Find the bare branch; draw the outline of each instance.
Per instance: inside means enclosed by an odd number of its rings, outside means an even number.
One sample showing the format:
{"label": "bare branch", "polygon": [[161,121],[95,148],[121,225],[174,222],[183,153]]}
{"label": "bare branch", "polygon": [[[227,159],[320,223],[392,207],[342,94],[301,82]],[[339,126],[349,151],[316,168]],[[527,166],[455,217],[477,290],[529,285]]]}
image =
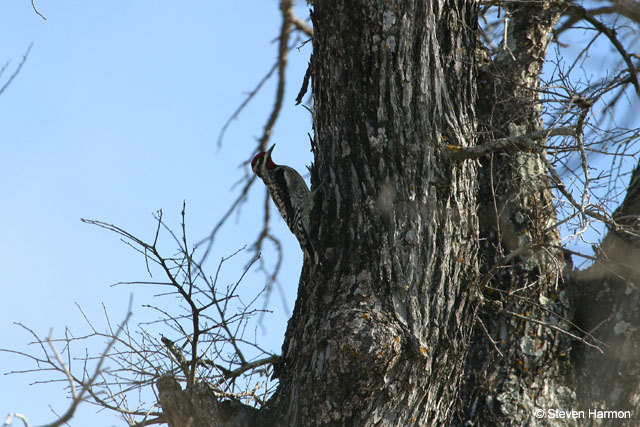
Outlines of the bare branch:
{"label": "bare branch", "polygon": [[25,427],[29,427],[29,424],[25,416],[19,413],[9,413],[6,418],[4,422],[3,427],[7,427],[11,425],[12,418],[16,418],[20,419]]}
{"label": "bare branch", "polygon": [[[21,61],[18,65],[16,69],[2,87],[0,87],[0,96],[4,92],[14,79],[19,73],[22,67],[26,61],[33,45],[33,43],[30,43],[26,51],[23,55],[23,57]],[[6,67],[7,66],[4,66],[2,72]]]}
{"label": "bare branch", "polygon": [[288,9],[289,20],[296,28],[298,30],[310,37],[313,37],[313,29],[303,20],[296,16],[293,10],[293,7]]}
{"label": "bare branch", "polygon": [[591,343],[582,337],[580,337],[568,331],[550,323],[538,320],[531,317],[524,316],[520,314],[507,310],[503,310],[501,311],[513,317],[529,322],[543,326],[550,329],[554,330],[571,338],[599,351],[600,353],[604,353],[602,349],[597,345]]}
{"label": "bare branch", "polygon": [[207,258],[213,246],[215,239],[217,233],[225,223],[232,213],[237,210],[246,199],[246,197],[257,176],[253,175],[247,179],[245,184],[239,194],[229,208],[215,226],[209,236],[199,241],[196,245],[197,247],[206,242],[207,246],[198,264],[203,264]]}
{"label": "bare branch", "polygon": [[568,11],[591,24],[599,31],[605,35],[619,52],[627,66],[628,70],[629,76],[637,94],[640,95],[640,84],[637,78],[638,69],[633,63],[630,56],[617,38],[614,30],[606,26],[582,6],[574,3],[570,3]]}
{"label": "bare branch", "polygon": [[248,104],[259,91],[262,87],[269,79],[273,74],[278,67],[278,62],[275,62],[271,68],[252,91],[250,91],[245,99],[224,124],[218,136],[217,143],[219,149],[222,144],[223,139],[227,129],[230,125],[232,121],[236,120],[241,112]]}
{"label": "bare branch", "polygon": [[40,13],[36,7],[35,2],[35,0],[31,0],[32,7],[36,14],[40,16],[43,20],[46,20],[46,17],[41,13]]}
{"label": "bare branch", "polygon": [[443,154],[448,155],[457,160],[477,159],[488,153],[494,152],[503,151],[509,148],[516,148],[538,152],[546,148],[544,145],[538,145],[532,141],[537,140],[544,139],[555,136],[575,136],[575,129],[572,127],[562,127],[532,132],[528,134],[507,137],[497,139],[486,144],[470,147],[461,147],[453,145],[448,145],[447,150],[443,150]]}
{"label": "bare branch", "polygon": [[269,118],[264,128],[263,135],[260,139],[259,151],[265,151],[274,126],[276,121],[279,116],[284,97],[285,83],[285,78],[287,63],[288,45],[291,28],[291,17],[293,5],[293,0],[281,0],[280,5],[282,20],[281,29],[279,39],[278,62],[278,77],[275,100],[273,108]]}
{"label": "bare branch", "polygon": [[92,388],[96,380],[101,373],[102,366],[108,355],[111,349],[117,341],[120,334],[129,320],[132,314],[132,296],[129,302],[129,306],[127,314],[103,352],[99,360],[92,376],[84,382],[82,388],[79,393],[76,393],[75,385],[76,381],[70,371],[68,366],[62,361],[56,348],[52,341],[51,337],[47,338],[47,341],[50,345],[58,362],[60,367],[67,376],[72,392],[72,401],[71,405],[65,413],[57,420],[42,427],[57,427],[62,425],[69,421],[73,416],[78,406],[84,399],[85,394]]}

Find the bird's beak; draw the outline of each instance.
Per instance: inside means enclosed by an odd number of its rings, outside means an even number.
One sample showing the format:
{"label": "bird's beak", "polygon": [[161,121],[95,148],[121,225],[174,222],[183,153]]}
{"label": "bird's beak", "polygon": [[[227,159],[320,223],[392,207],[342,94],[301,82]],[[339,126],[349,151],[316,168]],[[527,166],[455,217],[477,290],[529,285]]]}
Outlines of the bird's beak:
{"label": "bird's beak", "polygon": [[276,144],[274,143],[268,150],[265,157],[270,158],[272,150],[273,150]]}

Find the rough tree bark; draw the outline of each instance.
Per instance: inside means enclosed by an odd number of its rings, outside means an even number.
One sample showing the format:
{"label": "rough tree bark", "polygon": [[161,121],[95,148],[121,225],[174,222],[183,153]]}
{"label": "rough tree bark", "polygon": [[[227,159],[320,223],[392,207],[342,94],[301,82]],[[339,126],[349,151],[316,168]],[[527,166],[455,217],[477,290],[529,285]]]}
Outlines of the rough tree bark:
{"label": "rough tree bark", "polygon": [[312,17],[314,25],[314,51],[312,61],[316,161],[313,170],[313,184],[323,183],[316,197],[312,225],[321,256],[319,265],[304,265],[296,305],[285,339],[280,387],[273,401],[273,410],[286,420],[282,425],[416,425],[448,423],[454,412],[451,402],[456,400],[475,308],[473,304],[477,272],[478,233],[475,210],[476,172],[473,162],[455,162],[439,154],[444,145],[469,146],[474,139],[474,9],[470,1],[406,1],[401,3],[363,0],[316,2]]}
{"label": "rough tree bark", "polygon": [[[459,424],[470,422],[480,425],[504,424],[547,423],[533,417],[535,408],[577,408],[574,390],[566,382],[563,371],[569,356],[570,341],[565,335],[540,324],[529,322],[525,318],[532,318],[568,330],[569,302],[561,272],[565,264],[560,245],[544,153],[527,152],[515,147],[495,154],[489,154],[480,159],[479,184],[479,209],[481,220],[483,271],[492,278],[484,291],[484,302],[469,356],[463,394],[463,413],[457,414]],[[539,100],[539,79],[551,33],[565,5],[556,1],[505,2],[505,11],[510,17],[505,47],[497,57],[478,62],[478,97],[479,143],[489,143],[495,139],[527,134],[541,130],[541,110]],[[504,267],[494,272],[489,272],[495,264]],[[518,254],[505,262],[505,257]]]}

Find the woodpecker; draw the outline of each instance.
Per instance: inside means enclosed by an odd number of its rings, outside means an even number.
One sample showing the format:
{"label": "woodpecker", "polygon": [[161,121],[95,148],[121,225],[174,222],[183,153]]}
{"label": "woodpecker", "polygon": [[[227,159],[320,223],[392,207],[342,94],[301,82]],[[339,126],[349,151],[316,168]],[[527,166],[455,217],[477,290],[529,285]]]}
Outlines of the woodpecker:
{"label": "woodpecker", "polygon": [[274,143],[267,152],[259,152],[251,161],[251,167],[254,173],[263,180],[273,201],[292,233],[296,236],[303,251],[306,255],[313,259],[313,247],[309,238],[309,220],[312,207],[312,194],[301,175],[293,168],[282,165],[276,165],[271,158],[271,153],[275,146]]}

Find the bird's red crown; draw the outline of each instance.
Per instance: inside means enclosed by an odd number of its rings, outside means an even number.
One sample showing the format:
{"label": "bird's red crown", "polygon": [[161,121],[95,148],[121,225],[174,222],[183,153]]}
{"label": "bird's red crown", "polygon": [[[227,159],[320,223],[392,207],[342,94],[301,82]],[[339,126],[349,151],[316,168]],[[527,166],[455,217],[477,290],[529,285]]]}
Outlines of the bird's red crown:
{"label": "bird's red crown", "polygon": [[[259,159],[263,158],[268,153],[264,152],[260,152],[255,156],[254,157],[251,162],[251,167],[254,168]],[[275,167],[276,165],[271,159],[270,154],[267,158],[266,168],[269,170]]]}

